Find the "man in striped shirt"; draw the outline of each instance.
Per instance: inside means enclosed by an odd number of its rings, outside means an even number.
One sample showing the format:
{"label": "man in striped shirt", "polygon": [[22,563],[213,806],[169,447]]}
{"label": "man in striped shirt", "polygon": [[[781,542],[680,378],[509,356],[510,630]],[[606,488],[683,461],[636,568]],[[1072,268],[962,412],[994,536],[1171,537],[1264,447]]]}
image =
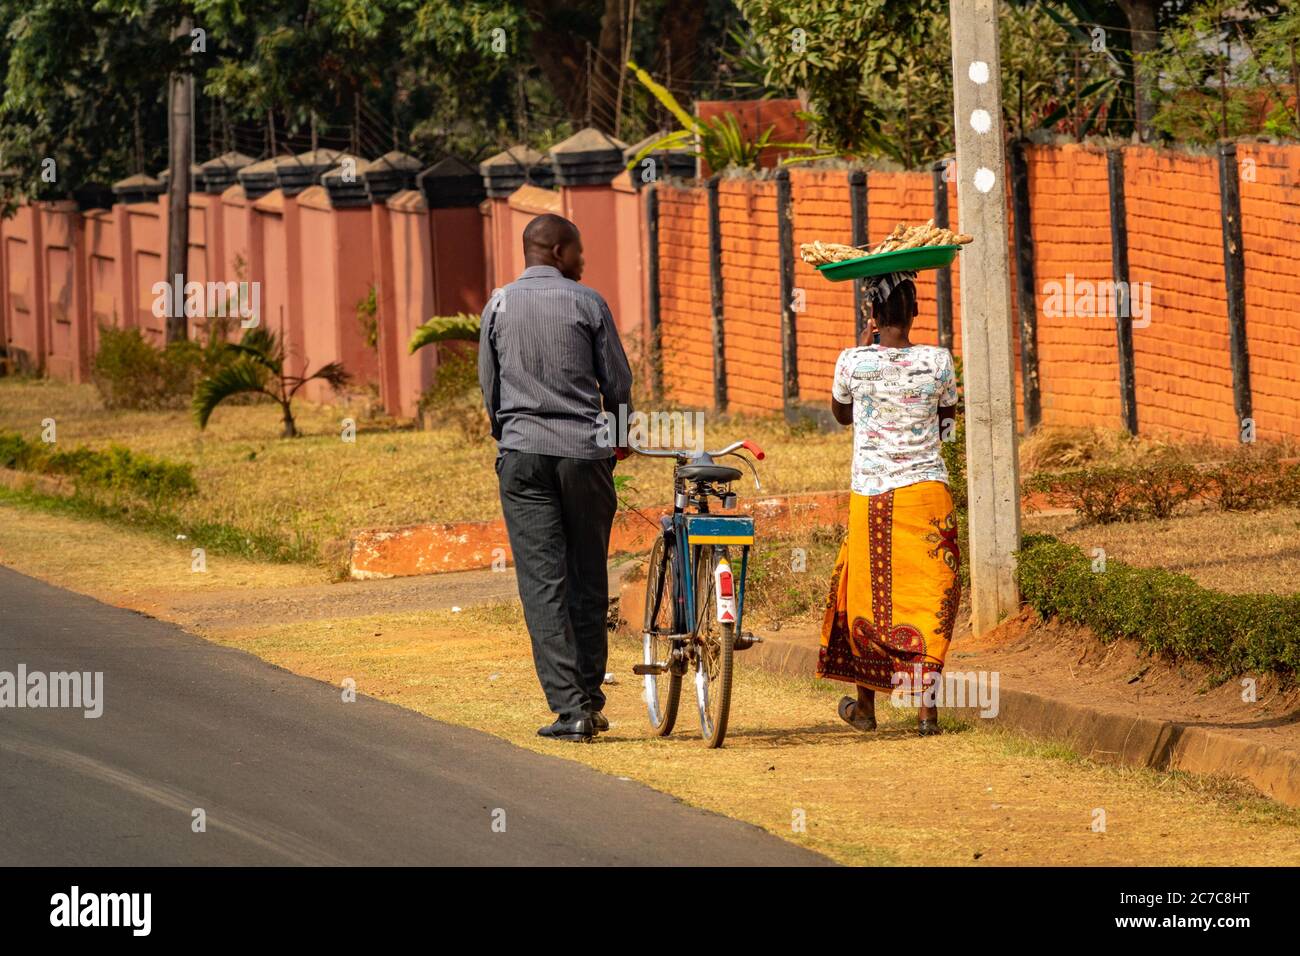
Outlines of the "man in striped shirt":
{"label": "man in striped shirt", "polygon": [[526,267],[517,281],[495,291],[482,316],[478,373],[499,454],[496,463],[501,500],[538,677],[556,721],[537,733],[554,739],[588,741],[607,726],[602,686],[607,662],[608,544],[617,503],[612,476],[617,456],[600,413],[605,410],[617,419],[621,405],[630,416],[631,372],[609,308],[598,292],[579,283],[584,264],[580,234],[571,221],[547,213],[527,224],[523,236]]}

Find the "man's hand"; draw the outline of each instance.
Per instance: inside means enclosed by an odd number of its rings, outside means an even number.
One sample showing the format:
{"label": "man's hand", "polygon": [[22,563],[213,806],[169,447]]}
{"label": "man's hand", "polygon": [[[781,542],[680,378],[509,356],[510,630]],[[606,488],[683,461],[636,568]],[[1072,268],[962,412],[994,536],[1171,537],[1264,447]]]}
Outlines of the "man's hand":
{"label": "man's hand", "polygon": [[616,461],[622,461],[629,457],[631,453],[629,449],[625,446],[620,446],[615,448],[615,456]]}

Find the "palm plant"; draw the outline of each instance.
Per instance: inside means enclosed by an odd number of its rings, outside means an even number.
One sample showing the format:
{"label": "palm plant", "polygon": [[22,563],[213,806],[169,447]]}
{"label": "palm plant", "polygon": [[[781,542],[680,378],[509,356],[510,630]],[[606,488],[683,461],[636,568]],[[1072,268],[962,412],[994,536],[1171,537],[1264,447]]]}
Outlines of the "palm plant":
{"label": "palm plant", "polygon": [[[681,128],[660,137],[642,148],[627,165],[631,170],[653,152],[687,147],[686,153],[703,159],[712,170],[719,171],[729,167],[752,168],[756,166],[763,150],[771,148],[816,152],[816,147],[806,142],[775,142],[771,140],[774,127],[769,127],[754,139],[746,137],[735,114],[729,113],[706,120],[696,117],[686,110],[667,88],[657,82],[641,67],[629,59],[628,65],[641,83],[681,124]],[[818,154],[804,158],[823,158]]]}
{"label": "palm plant", "polygon": [[285,353],[281,337],[263,327],[254,327],[245,332],[239,343],[229,343],[224,347],[234,353],[231,361],[217,368],[198,382],[193,395],[192,408],[200,429],[204,429],[217,406],[232,396],[251,393],[266,395],[279,404],[282,412],[283,428],[282,437],[296,437],[298,433],[290,404],[298,391],[310,380],[323,380],[337,391],[347,384],[349,376],[339,361],[328,363],[309,375],[290,375],[285,370]]}
{"label": "palm plant", "polygon": [[447,341],[477,341],[480,334],[480,316],[470,313],[463,312],[448,316],[433,316],[415,330],[408,344],[408,354],[412,354],[419,349],[431,344]]}

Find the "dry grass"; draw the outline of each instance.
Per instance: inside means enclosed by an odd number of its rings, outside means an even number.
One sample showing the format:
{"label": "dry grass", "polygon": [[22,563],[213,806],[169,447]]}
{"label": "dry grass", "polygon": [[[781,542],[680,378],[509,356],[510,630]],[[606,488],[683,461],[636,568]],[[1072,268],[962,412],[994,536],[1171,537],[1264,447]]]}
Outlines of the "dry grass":
{"label": "dry grass", "polygon": [[1024,525],[1026,532],[1049,532],[1090,552],[1096,547],[1104,548],[1107,557],[1135,565],[1164,568],[1187,574],[1205,587],[1231,593],[1295,594],[1300,580],[1300,509],[1291,507],[1251,513],[1227,513],[1213,509],[1170,519],[1103,525],[1081,526],[1073,515],[1029,516]]}
{"label": "dry grass", "polygon": [[[424,431],[378,427],[362,419],[363,407],[295,405],[304,438],[279,440],[277,411],[269,405],[234,405],[218,409],[206,431],[200,433],[186,411],[140,412],[103,410],[94,388],[43,380],[0,379],[0,430],[12,430],[36,441],[44,418],[55,418],[61,446],[123,444],[133,450],[193,464],[201,492],[191,501],[176,504],[179,518],[224,522],[246,530],[302,540],[332,555],[355,529],[434,521],[483,520],[499,516],[493,441],[468,442],[457,427]],[[778,419],[706,418],[706,444],[717,445],[748,436],[769,452],[760,469],[764,494],[842,487],[849,470],[851,442],[847,434],[796,433]],[[618,473],[631,476],[623,497],[635,506],[659,505],[671,497],[669,464],[635,457],[618,465]],[[357,418],[356,443],[340,440],[343,418]]]}
{"label": "dry grass", "polygon": [[[1019,441],[1019,458],[1022,475],[1028,475],[1037,472],[1063,470],[1104,464],[1131,465],[1150,460],[1154,456],[1166,456],[1183,462],[1207,462],[1224,460],[1233,449],[1207,442],[1170,442],[1158,437],[1143,435],[1135,437],[1122,430],[1075,428],[1044,426]],[[1300,454],[1300,445],[1290,439],[1266,444],[1267,448],[1275,450],[1284,458]],[[1258,447],[1262,452],[1266,443],[1260,442]]]}
{"label": "dry grass", "polygon": [[[620,681],[609,689],[611,730],[590,746],[554,744],[534,736],[546,717],[518,607],[489,605],[460,612],[423,612],[297,622],[258,630],[240,627],[206,635],[335,686],[351,676],[360,691],[448,722],[477,727],[527,749],[559,755],[673,794],[688,803],[747,821],[848,864],[995,864],[1163,865],[1294,864],[1300,861],[1300,813],[1276,806],[1240,787],[1176,775],[1100,767],[1059,746],[1030,741],[1015,735],[947,723],[948,734],[935,738],[916,738],[913,714],[880,704],[881,731],[867,736],[847,728],[833,713],[843,688],[742,667],[737,679],[732,732],[722,752],[703,749],[687,707],[678,733],[666,740],[648,736],[636,681],[629,672],[637,653],[630,643],[614,642],[610,667]],[[218,584],[235,590],[301,583],[302,569],[234,561],[209,568],[222,579],[189,574],[184,543],[164,542],[110,526],[90,525],[0,506],[0,561],[111,602],[137,605],[132,596]],[[1092,832],[1093,810],[1100,807],[1107,813],[1107,832]],[[807,822],[804,832],[791,827],[800,815]]]}
{"label": "dry grass", "polygon": [[0,502],[0,563],[33,577],[56,581],[111,603],[129,602],[139,607],[135,599],[157,593],[176,594],[197,591],[260,587],[284,587],[327,582],[324,571],[300,565],[260,563],[229,556],[207,556],[205,573],[194,572],[190,541],[160,539],[157,535],[44,513]]}
{"label": "dry grass", "polygon": [[[703,749],[688,710],[677,733],[665,740],[648,735],[638,685],[629,673],[638,651],[626,641],[613,644],[610,665],[620,682],[609,689],[611,730],[590,747],[559,745],[538,739],[534,729],[547,720],[517,609],[497,607],[396,617],[362,618],[217,637],[282,666],[336,685],[351,676],[360,690],[442,720],[483,729],[527,749],[571,758],[610,774],[635,779],[700,807],[733,816],[849,864],[957,865],[972,864],[1201,865],[1300,861],[1300,814],[1285,810],[1269,814],[1266,802],[1237,789],[1230,801],[1207,799],[1205,787],[1170,775],[1117,770],[1092,765],[1066,750],[1008,734],[948,725],[949,733],[933,740],[914,736],[914,714],[880,705],[881,730],[865,736],[844,726],[833,714],[841,688],[741,667],[733,701],[733,729],[722,752]],[[1090,823],[1096,806],[1107,810],[1107,833],[1092,833]],[[791,825],[802,815],[805,833]]]}

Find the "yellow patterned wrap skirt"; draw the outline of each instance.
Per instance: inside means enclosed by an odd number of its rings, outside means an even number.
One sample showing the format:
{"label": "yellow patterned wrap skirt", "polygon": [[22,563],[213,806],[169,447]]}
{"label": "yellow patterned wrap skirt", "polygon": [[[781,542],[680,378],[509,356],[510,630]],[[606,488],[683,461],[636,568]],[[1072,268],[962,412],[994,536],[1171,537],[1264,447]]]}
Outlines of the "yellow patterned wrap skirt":
{"label": "yellow patterned wrap skirt", "polygon": [[942,482],[926,481],[870,496],[851,494],[848,531],[833,574],[823,626],[817,673],[819,677],[851,682],[873,690],[889,692],[902,681],[919,691],[916,682],[942,670],[960,601],[959,554],[956,516],[949,488]]}

